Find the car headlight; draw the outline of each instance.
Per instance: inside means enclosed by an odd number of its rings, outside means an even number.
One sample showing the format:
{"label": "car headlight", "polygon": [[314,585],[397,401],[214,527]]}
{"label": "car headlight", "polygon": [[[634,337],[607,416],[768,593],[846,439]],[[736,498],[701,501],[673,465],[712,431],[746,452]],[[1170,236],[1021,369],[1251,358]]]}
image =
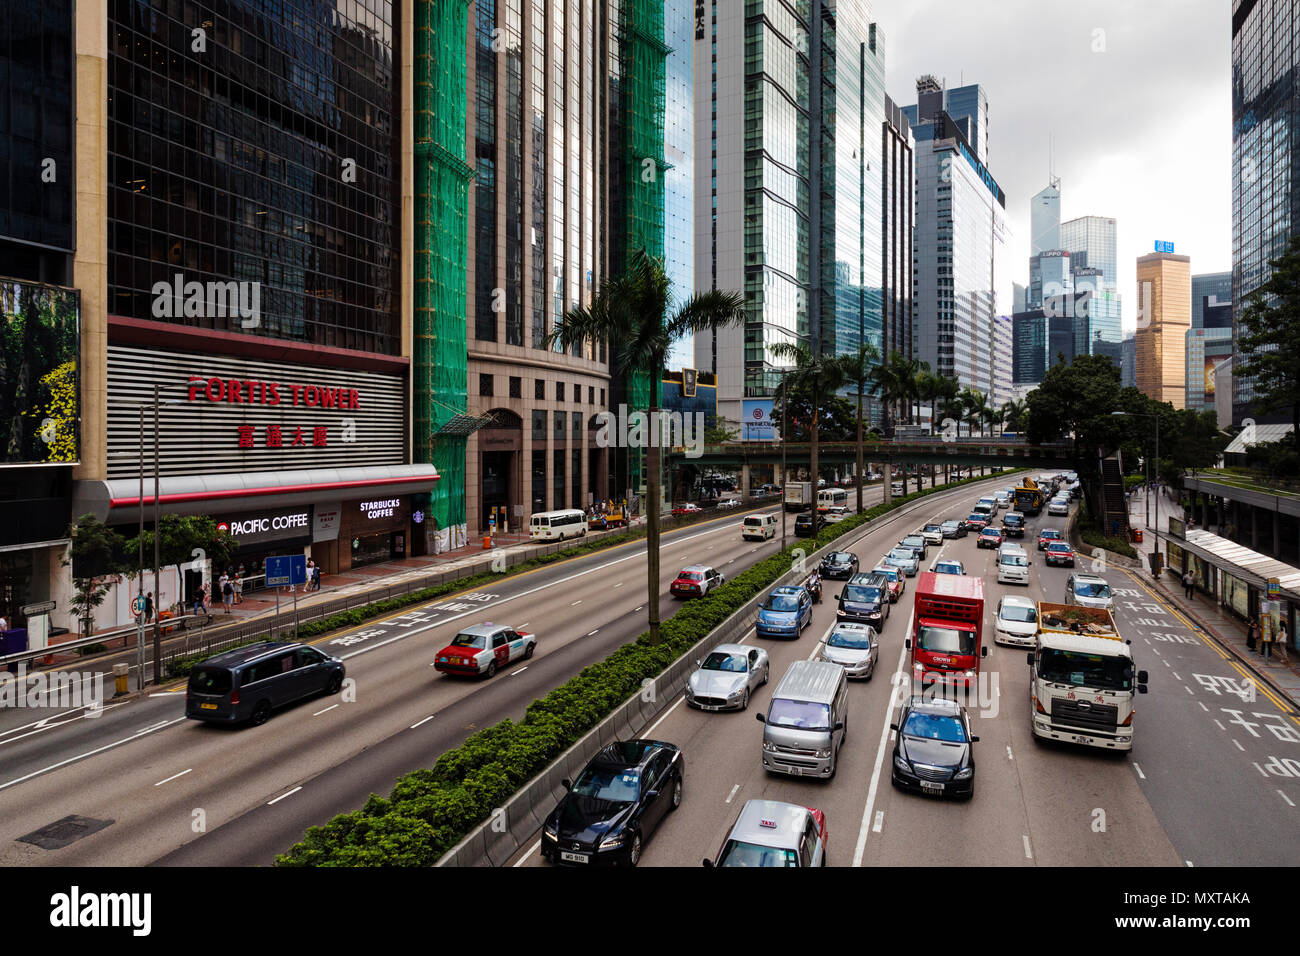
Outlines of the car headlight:
{"label": "car headlight", "polygon": [[829,758],[832,752],[831,748],[823,748],[815,751],[815,756],[819,758]]}
{"label": "car headlight", "polygon": [[727,699],[728,701],[739,700],[743,697],[744,689],[742,689],[732,693],[728,695]]}
{"label": "car headlight", "polygon": [[894,764],[896,768],[904,772],[910,772],[910,767],[906,760],[897,756],[894,759]]}
{"label": "car headlight", "polygon": [[545,836],[555,841],[558,837],[558,830],[556,824],[552,823],[548,823],[544,829]]}
{"label": "car headlight", "polygon": [[766,740],[762,741],[762,748],[765,753],[775,753],[779,751],[776,745]]}
{"label": "car headlight", "polygon": [[971,778],[973,775],[973,768],[965,768],[954,774],[954,780],[965,780]]}
{"label": "car headlight", "polygon": [[625,835],[621,833],[613,837],[609,837],[601,841],[599,848],[600,850],[614,849],[623,845]]}
{"label": "car headlight", "polygon": [[842,617],[846,615],[846,612],[842,609],[837,609],[837,617]]}

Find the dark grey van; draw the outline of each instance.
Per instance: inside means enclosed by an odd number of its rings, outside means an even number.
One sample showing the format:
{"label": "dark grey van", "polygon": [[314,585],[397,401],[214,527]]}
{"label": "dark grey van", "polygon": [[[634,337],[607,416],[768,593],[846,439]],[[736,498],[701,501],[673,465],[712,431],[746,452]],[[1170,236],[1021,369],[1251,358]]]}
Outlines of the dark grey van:
{"label": "dark grey van", "polygon": [[346,670],[341,659],[328,656],[310,645],[288,642],[262,642],[219,654],[196,665],[190,675],[186,699],[186,718],[228,723],[250,722],[256,726],[264,723],[273,709],[322,692],[331,695],[340,691]]}

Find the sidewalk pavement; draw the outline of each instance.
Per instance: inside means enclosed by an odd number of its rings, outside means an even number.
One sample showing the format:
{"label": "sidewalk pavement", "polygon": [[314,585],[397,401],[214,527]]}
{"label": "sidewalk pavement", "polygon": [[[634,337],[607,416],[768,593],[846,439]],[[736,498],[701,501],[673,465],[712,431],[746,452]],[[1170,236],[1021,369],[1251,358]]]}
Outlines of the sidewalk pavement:
{"label": "sidewalk pavement", "polygon": [[[1246,624],[1230,611],[1217,605],[1213,594],[1199,589],[1191,600],[1185,596],[1181,581],[1181,569],[1166,566],[1158,579],[1151,576],[1147,555],[1155,550],[1158,542],[1157,537],[1147,525],[1145,497],[1135,495],[1130,503],[1130,520],[1132,527],[1144,529],[1143,543],[1133,545],[1140,555],[1142,565],[1134,573],[1140,576],[1143,583],[1154,590],[1262,680],[1290,700],[1292,705],[1300,709],[1300,654],[1294,647],[1288,648],[1289,664],[1280,663],[1274,651],[1268,661],[1264,659],[1257,644],[1253,652],[1246,647]],[[1168,532],[1168,518],[1172,513],[1181,518],[1181,507],[1162,497],[1159,518],[1159,531],[1162,536]],[[1160,551],[1167,556],[1165,545],[1161,542]],[[1154,510],[1151,524],[1156,525]]]}

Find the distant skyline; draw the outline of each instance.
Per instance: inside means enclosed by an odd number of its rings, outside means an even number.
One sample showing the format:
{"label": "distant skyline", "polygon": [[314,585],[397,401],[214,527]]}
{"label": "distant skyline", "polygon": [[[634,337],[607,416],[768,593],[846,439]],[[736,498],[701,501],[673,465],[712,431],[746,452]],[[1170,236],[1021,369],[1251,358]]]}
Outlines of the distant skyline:
{"label": "distant skyline", "polygon": [[1124,301],[1124,329],[1131,333],[1135,323],[1136,257],[1153,251],[1155,240],[1174,242],[1177,254],[1190,256],[1193,274],[1231,270],[1231,31],[1229,3],[1217,2],[1095,0],[1085,6],[1040,0],[1003,0],[997,4],[923,0],[887,4],[877,1],[872,12],[886,34],[887,92],[901,105],[916,103],[915,78],[931,72],[949,87],[980,83],[989,101],[989,168],[1006,194],[1010,236],[1002,313],[1011,313],[1009,282],[1027,283],[1030,248],[1030,199],[1049,183],[1049,136],[1052,172],[1061,179],[1061,220],[1093,214],[1118,220],[1118,287]]}

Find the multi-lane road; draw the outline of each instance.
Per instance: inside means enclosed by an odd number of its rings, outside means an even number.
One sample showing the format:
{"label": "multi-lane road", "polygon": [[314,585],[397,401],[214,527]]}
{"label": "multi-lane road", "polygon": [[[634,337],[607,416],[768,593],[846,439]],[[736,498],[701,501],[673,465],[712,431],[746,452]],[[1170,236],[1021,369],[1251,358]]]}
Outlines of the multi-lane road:
{"label": "multi-lane road", "polygon": [[[0,735],[0,862],[9,865],[267,864],[312,826],[363,804],[372,792],[386,795],[402,773],[427,765],[473,732],[507,717],[520,718],[527,705],[645,629],[645,547],[642,541],[502,579],[499,586],[456,595],[312,643],[345,659],[356,693],[309,700],[278,713],[263,727],[229,729],[185,720],[183,683],[119,704],[108,703],[102,712],[37,710],[10,716]],[[440,676],[431,666],[435,655],[463,625],[491,620],[526,628],[540,638],[535,657],[485,682]],[[744,542],[738,513],[665,534],[661,549],[663,611],[672,612],[668,586],[681,567],[698,561],[732,575],[779,549],[780,541]],[[112,823],[58,848],[46,849],[19,839],[70,816]],[[872,487],[867,500],[879,501],[881,490]]]}
{"label": "multi-lane road", "polygon": [[[817,656],[819,640],[833,626],[839,582],[826,582],[826,597],[801,639],[786,642],[745,637],[768,648],[773,679],[754,696],[746,712],[706,713],[688,708],[680,699],[669,704],[644,735],[674,743],[684,749],[688,763],[682,804],[647,842],[641,866],[699,866],[703,856],[714,857],[745,800],[763,797],[820,808],[828,815],[830,865],[1168,866],[1294,865],[1300,822],[1300,724],[1269,691],[1253,692],[1246,675],[1174,608],[1151,593],[1138,574],[1111,567],[1105,575],[1116,590],[1116,617],[1122,633],[1132,641],[1138,667],[1150,671],[1150,693],[1140,698],[1133,752],[1122,755],[1036,741],[1029,729],[1029,679],[1025,649],[992,645],[982,669],[990,675],[988,699],[970,701],[977,763],[975,797],[967,803],[944,802],[895,790],[890,784],[894,719],[906,685],[891,678],[904,664],[916,578],[910,584],[883,630],[880,665],[873,680],[851,685],[847,733],[836,778],[830,781],[767,776],[760,763],[762,726],[756,722],[791,661]],[[977,549],[974,535],[931,547],[923,568],[941,557],[956,557],[986,582],[985,636],[990,638],[999,597],[1009,593],[1062,602],[1069,570],[1046,566],[1034,546],[1040,526],[1064,527],[1066,518],[1031,518],[1024,542],[1032,562],[1030,586],[997,585],[993,551]],[[850,547],[867,570],[902,537],[925,522],[964,515],[987,487],[922,500],[910,514],[882,523]],[[542,865],[535,840],[515,857],[516,865]]]}

